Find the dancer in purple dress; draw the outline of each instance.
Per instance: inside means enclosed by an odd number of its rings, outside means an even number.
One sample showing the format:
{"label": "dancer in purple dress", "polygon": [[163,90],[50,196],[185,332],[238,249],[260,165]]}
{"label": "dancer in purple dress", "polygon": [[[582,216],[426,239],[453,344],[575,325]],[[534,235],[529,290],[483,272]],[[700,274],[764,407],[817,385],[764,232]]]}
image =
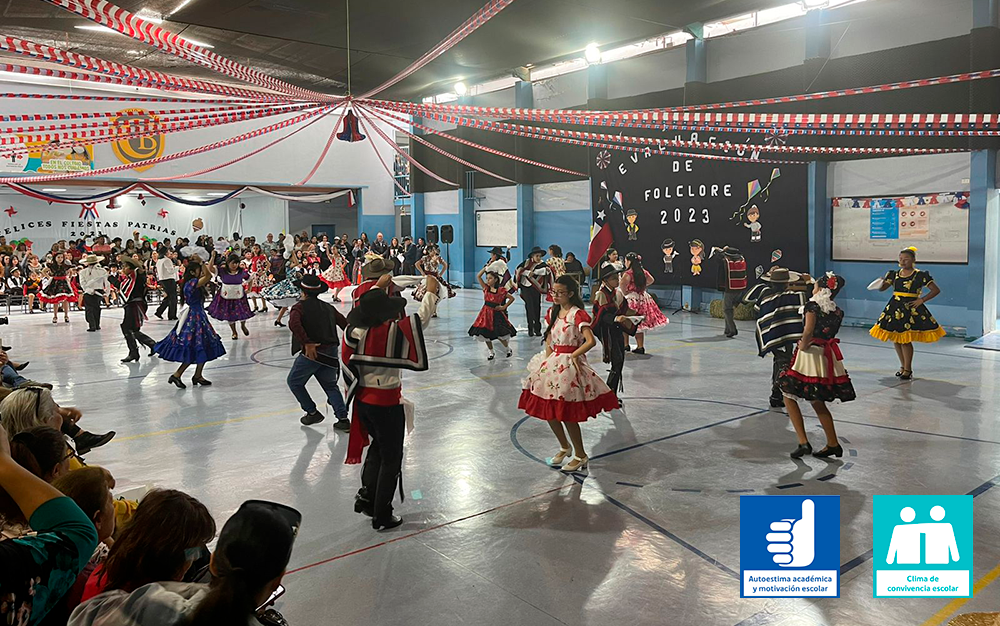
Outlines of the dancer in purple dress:
{"label": "dancer in purple dress", "polygon": [[177,323],[168,335],[152,348],[161,359],[180,363],[178,369],[169,377],[168,382],[182,389],[187,386],[180,380],[183,373],[192,363],[196,364],[196,370],[192,380],[193,384],[206,386],[212,383],[202,376],[204,364],[225,354],[225,349],[207,316],[203,307],[205,293],[204,288],[212,279],[215,253],[207,264],[202,264],[195,256],[187,265],[182,281],[182,289],[187,307],[182,310]]}
{"label": "dancer in purple dress", "polygon": [[210,316],[220,321],[228,322],[232,332],[232,339],[239,339],[235,322],[240,322],[243,333],[249,337],[249,331],[244,320],[251,319],[254,315],[250,308],[243,283],[248,279],[249,275],[240,265],[240,259],[238,255],[232,254],[227,258],[225,266],[220,268],[219,276],[222,284],[214,299],[206,310]]}

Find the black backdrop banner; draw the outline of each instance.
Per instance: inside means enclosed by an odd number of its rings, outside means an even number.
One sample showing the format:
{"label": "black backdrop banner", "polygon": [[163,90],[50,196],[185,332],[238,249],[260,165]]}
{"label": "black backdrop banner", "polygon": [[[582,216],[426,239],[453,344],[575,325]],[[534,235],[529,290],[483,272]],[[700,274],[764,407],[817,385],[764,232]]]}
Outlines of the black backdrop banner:
{"label": "black backdrop banner", "polygon": [[[603,211],[614,235],[613,247],[623,256],[629,252],[637,252],[656,283],[713,288],[717,286],[718,255],[709,259],[713,247],[734,246],[746,257],[750,284],[771,266],[778,265],[799,271],[808,270],[807,165],[720,161],[591,149],[591,181],[594,212]],[[704,246],[699,252],[691,243],[701,242]]]}

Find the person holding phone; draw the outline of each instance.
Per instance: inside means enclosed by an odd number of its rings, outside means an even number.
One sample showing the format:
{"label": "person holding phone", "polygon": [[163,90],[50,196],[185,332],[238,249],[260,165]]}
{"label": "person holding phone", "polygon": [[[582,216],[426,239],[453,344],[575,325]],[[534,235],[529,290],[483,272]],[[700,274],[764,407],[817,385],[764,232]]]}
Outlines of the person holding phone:
{"label": "person holding phone", "polygon": [[214,251],[207,264],[201,262],[198,256],[191,257],[185,270],[182,282],[182,289],[187,306],[180,313],[177,323],[167,336],[152,348],[161,359],[180,363],[178,369],[168,378],[168,382],[183,390],[186,386],[180,379],[184,372],[192,363],[196,365],[196,370],[192,380],[192,384],[207,386],[212,383],[203,377],[204,364],[225,354],[226,350],[208,318],[203,305],[206,294],[206,285],[212,280],[215,257]]}

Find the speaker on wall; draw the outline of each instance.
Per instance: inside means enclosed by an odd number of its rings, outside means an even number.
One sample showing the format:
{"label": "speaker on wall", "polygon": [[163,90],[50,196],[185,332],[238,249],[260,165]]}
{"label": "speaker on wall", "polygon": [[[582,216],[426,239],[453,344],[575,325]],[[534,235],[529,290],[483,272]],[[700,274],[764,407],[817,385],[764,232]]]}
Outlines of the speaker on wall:
{"label": "speaker on wall", "polygon": [[454,230],[452,225],[441,225],[441,239],[442,243],[447,244],[453,243],[454,239]]}
{"label": "speaker on wall", "polygon": [[426,234],[425,239],[426,243],[431,244],[436,244],[438,241],[438,225],[430,225],[426,227]]}

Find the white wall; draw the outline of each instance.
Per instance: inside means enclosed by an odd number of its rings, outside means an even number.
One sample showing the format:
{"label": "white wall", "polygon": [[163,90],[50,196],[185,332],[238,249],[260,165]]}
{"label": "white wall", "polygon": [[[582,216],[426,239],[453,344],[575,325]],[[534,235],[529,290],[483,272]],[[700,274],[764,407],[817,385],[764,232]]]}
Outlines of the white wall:
{"label": "white wall", "polygon": [[[261,240],[270,232],[276,235],[287,228],[287,204],[283,200],[261,197],[235,198],[209,207],[188,206],[147,196],[144,206],[135,195],[121,196],[117,201],[121,208],[110,210],[106,208],[107,202],[96,204],[97,220],[81,216],[81,206],[73,204],[53,204],[11,192],[0,195],[0,202],[15,209],[16,215],[0,214],[0,232],[10,241],[27,237],[33,244],[33,251],[44,255],[55,241],[75,239],[97,233],[103,233],[113,237],[129,238],[136,229],[143,236],[155,239],[185,237],[193,239],[202,234],[229,237],[234,231],[246,236],[252,235]],[[200,231],[194,231],[192,223],[196,218],[201,218],[205,227]],[[165,217],[158,215],[162,209],[167,212]],[[247,207],[241,211],[239,207],[241,201]]]}
{"label": "white wall", "polygon": [[[238,185],[246,184],[297,185],[315,164],[339,116],[337,111],[274,147],[238,163],[207,174],[191,177],[187,180]],[[393,184],[368,141],[351,143],[335,140],[325,160],[309,184],[315,186],[341,186],[364,187],[363,199],[366,214],[393,214]],[[233,159],[296,129],[299,125],[202,154],[159,164],[143,172],[128,171],[99,175],[101,179],[132,180],[146,178],[184,175]],[[274,123],[289,116],[277,116],[197,130],[166,134],[164,155],[204,145]],[[4,113],[81,112],[116,111],[127,107],[129,103],[45,100],[8,99],[3,101]],[[66,89],[36,85],[1,82],[0,89],[22,93],[69,93]],[[95,144],[95,160],[98,168],[121,165],[109,143]],[[373,139],[383,159],[391,169],[394,150],[376,135]],[[171,103],[140,103],[144,109],[167,109],[179,106]],[[109,95],[103,92],[74,89],[73,94]],[[392,138],[394,130],[382,125],[382,131]],[[201,108],[206,105],[191,104],[186,106]]]}
{"label": "white wall", "polygon": [[591,192],[589,180],[541,184],[533,186],[533,208],[535,212],[590,210],[591,202]]}
{"label": "white wall", "polygon": [[341,235],[345,233],[351,238],[357,238],[358,211],[356,207],[341,207],[335,206],[330,203],[307,203],[293,201],[289,203],[289,232],[293,233],[310,232],[312,224],[336,224],[336,235]]}
{"label": "white wall", "polygon": [[445,191],[432,192],[424,194],[424,209],[425,215],[435,215],[458,214],[460,207],[460,199],[458,191],[450,190]]}
{"label": "white wall", "polygon": [[831,55],[835,58],[883,50],[964,35],[972,28],[972,0],[871,0],[854,6],[844,7],[833,12],[832,45],[836,46]]}
{"label": "white wall", "polygon": [[970,159],[968,154],[957,153],[951,154],[927,155],[831,162],[828,167],[828,197],[868,196],[969,190]]}

